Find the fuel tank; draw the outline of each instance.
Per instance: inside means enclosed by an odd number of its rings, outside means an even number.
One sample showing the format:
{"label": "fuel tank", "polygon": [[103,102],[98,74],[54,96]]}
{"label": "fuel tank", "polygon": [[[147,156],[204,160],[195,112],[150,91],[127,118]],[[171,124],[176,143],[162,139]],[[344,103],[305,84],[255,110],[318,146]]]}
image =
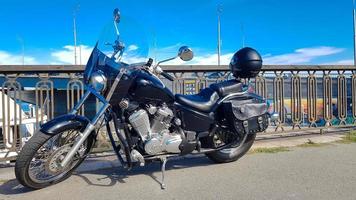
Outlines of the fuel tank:
{"label": "fuel tank", "polygon": [[134,77],[133,83],[129,91],[130,94],[132,98],[136,101],[140,103],[153,103],[158,104],[162,103],[173,104],[174,102],[174,96],[170,90],[166,87],[158,77],[145,71],[140,70],[135,72],[132,77]]}

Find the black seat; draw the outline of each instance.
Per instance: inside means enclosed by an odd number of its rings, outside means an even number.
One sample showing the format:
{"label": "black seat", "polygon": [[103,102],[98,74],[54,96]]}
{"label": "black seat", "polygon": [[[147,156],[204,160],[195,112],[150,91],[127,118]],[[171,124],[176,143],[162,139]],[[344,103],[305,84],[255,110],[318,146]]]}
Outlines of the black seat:
{"label": "black seat", "polygon": [[207,89],[204,89],[199,93],[195,95],[183,95],[179,94],[175,95],[176,101],[177,102],[185,106],[191,107],[196,109],[199,111],[207,113],[211,111],[211,110],[215,104],[219,99],[219,96],[217,92],[209,88],[205,88]]}
{"label": "black seat", "polygon": [[242,83],[236,80],[228,80],[230,81],[226,81],[219,83],[213,84],[208,88],[204,89],[199,93],[195,95],[183,95],[177,94],[175,97],[177,102],[185,106],[197,109],[199,111],[207,113],[211,111],[213,107],[219,99],[228,95],[229,94],[233,93],[242,92]]}
{"label": "black seat", "polygon": [[239,81],[234,79],[232,80],[225,81],[223,82],[217,83],[210,85],[210,88],[217,92],[219,92],[218,93],[220,97],[224,97],[232,93],[236,93],[244,91],[243,90],[243,84]]}

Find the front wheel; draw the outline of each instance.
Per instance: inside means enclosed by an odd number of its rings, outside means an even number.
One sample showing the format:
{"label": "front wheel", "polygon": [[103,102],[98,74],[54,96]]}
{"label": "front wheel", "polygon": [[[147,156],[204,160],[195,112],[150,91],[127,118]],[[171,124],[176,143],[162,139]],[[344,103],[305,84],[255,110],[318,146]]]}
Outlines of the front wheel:
{"label": "front wheel", "polygon": [[[224,149],[210,153],[206,154],[208,158],[217,163],[225,163],[232,162],[237,160],[247,153],[253,144],[255,140],[256,136],[256,134],[248,134],[246,139],[242,144],[236,145],[236,147],[233,146],[229,148]],[[220,143],[225,143],[225,141],[222,141],[226,138],[221,138],[217,135],[214,140],[216,142]]]}
{"label": "front wheel", "polygon": [[76,140],[80,135],[80,128],[75,129],[68,129],[56,135],[50,135],[40,132],[35,133],[33,137],[27,142],[19,154],[16,161],[15,168],[15,174],[18,181],[25,186],[34,189],[40,189],[67,179],[71,174],[73,170],[77,168],[85,158],[89,152],[94,141],[94,136],[92,133],[78,151],[70,163],[64,168],[59,167],[61,162],[69,151]]}

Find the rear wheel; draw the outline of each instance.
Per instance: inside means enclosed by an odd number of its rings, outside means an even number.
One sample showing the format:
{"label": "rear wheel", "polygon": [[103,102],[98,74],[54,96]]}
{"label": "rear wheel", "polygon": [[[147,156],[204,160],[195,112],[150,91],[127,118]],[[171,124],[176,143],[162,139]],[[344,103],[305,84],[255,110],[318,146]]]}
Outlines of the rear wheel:
{"label": "rear wheel", "polygon": [[225,163],[232,162],[237,160],[247,153],[253,144],[256,137],[256,134],[248,134],[245,141],[244,142],[242,138],[235,138],[231,132],[223,129],[221,129],[214,135],[213,142],[212,140],[214,147],[218,147],[222,145],[228,144],[236,140],[236,144],[231,146],[232,147],[206,154],[208,158],[212,160],[217,163]]}
{"label": "rear wheel", "polygon": [[49,135],[39,131],[28,141],[19,154],[16,161],[15,170],[15,174],[18,181],[25,186],[34,189],[40,189],[67,179],[71,174],[73,170],[79,166],[88,154],[94,141],[94,136],[92,133],[78,151],[70,163],[64,168],[59,167],[61,162],[67,154],[78,137],[80,133],[80,128],[75,129],[68,129],[56,135]]}

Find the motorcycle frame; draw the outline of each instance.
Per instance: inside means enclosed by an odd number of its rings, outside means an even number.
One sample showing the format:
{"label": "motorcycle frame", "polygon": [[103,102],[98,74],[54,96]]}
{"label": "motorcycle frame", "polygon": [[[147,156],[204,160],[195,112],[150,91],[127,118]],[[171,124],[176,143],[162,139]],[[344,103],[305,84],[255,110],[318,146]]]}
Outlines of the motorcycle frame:
{"label": "motorcycle frame", "polygon": [[[130,150],[132,146],[130,141],[130,135],[128,134],[127,127],[124,123],[118,123],[119,121],[115,112],[108,108],[109,112],[107,112],[106,119],[105,118],[106,123],[107,133],[114,151],[119,161],[120,161],[124,168],[132,169],[133,164],[131,157],[131,153]],[[109,126],[110,119],[113,121],[114,127],[115,132],[119,140],[120,144],[124,148],[123,150],[125,154],[126,158],[125,162],[120,153],[120,149],[116,146],[111,129],[110,124]],[[124,132],[125,133],[126,141],[122,133]]]}
{"label": "motorcycle frame", "polygon": [[[109,108],[111,107],[110,102],[114,92],[126,70],[124,68],[120,70],[113,83],[112,86],[105,97],[89,85],[86,92],[77,104],[73,108],[68,114],[76,115],[90,95],[94,95],[102,104],[99,110],[91,121],[89,121],[84,131],[80,134],[80,138],[76,141],[71,149],[65,157],[60,164],[63,168],[67,166],[81,146],[92,132],[94,131],[99,120],[107,113],[108,115],[105,119],[107,131],[110,141],[117,156],[120,162],[127,168],[131,169],[133,165],[131,158],[130,151],[131,146],[127,142],[122,134],[123,131],[126,135],[126,139],[128,139],[127,130],[120,128],[123,124],[119,124],[116,114]],[[126,158],[126,163],[120,154],[120,150],[115,144],[110,126],[109,125],[109,119],[114,121],[115,131],[124,149],[125,154]],[[146,160],[153,160],[160,159],[164,156],[169,157],[174,156],[178,156],[181,154],[160,154],[162,155],[148,156],[143,157]],[[216,149],[211,149],[192,154],[201,154],[208,153],[220,150],[231,146],[231,143],[223,146]],[[246,92],[234,93],[229,95],[222,99],[218,102],[217,106],[227,99],[231,98],[235,96],[240,96],[248,93]]]}

